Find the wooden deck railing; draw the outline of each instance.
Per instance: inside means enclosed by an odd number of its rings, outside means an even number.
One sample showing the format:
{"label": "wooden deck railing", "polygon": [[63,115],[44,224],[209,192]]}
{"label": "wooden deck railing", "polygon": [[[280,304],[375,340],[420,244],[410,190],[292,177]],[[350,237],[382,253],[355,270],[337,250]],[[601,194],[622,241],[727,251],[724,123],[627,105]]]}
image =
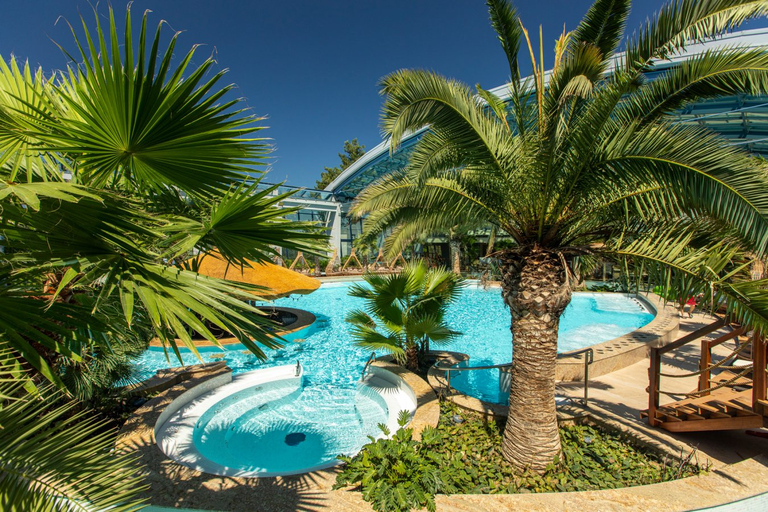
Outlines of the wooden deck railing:
{"label": "wooden deck railing", "polygon": [[[704,339],[701,340],[701,357],[699,365],[700,374],[698,388],[700,391],[708,388],[711,379],[712,349],[717,346],[725,342],[738,337],[745,333],[745,328],[741,326],[737,326],[732,331],[712,340]],[[704,396],[709,395],[709,392],[706,392],[701,395]]]}
{"label": "wooden deck railing", "polygon": [[[651,349],[649,373],[649,398],[648,419],[650,425],[657,426],[662,422],[656,418],[656,412],[659,407],[662,356],[731,324],[727,318],[720,318],[714,322],[680,338],[665,346]],[[766,373],[766,342],[765,337],[762,333],[754,332],[752,342],[752,359],[753,363],[752,392],[752,410],[764,416],[768,415],[768,402],[766,402],[766,385],[768,381]],[[698,391],[708,390],[711,380],[712,349],[716,346],[745,334],[746,329],[738,325],[734,325],[731,331],[711,340],[701,340],[701,354],[699,366],[700,373],[698,383]],[[702,396],[709,394],[705,392]]]}

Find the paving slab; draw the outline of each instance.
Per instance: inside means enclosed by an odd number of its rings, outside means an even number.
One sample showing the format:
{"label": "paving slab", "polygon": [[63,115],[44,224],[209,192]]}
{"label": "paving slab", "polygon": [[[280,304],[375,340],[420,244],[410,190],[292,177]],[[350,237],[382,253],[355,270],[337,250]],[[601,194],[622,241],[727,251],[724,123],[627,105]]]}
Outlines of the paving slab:
{"label": "paving slab", "polygon": [[[645,510],[682,511],[716,506],[768,492],[768,440],[745,435],[744,431],[674,434],[650,427],[639,419],[639,410],[647,408],[648,362],[643,361],[590,381],[590,408],[585,412],[579,401],[583,393],[583,382],[560,386],[560,391],[573,399],[561,409],[575,417],[587,413],[603,422],[663,451],[675,453],[695,447],[700,451],[700,461],[711,461],[711,470],[707,474],[666,483],[613,490],[560,493],[500,495],[441,495],[437,497],[438,511],[498,511],[519,510],[542,511],[608,511]],[[117,448],[135,453],[140,457],[150,489],[146,495],[154,506],[225,511],[364,511],[372,509],[354,489],[331,490],[338,470],[332,469],[294,477],[262,478],[236,478],[207,475],[182,466],[166,458],[154,443],[154,425],[161,412],[173,399],[206,377],[197,375],[165,391],[139,409],[127,422],[119,437]],[[434,394],[423,380],[408,375],[409,384],[422,382],[425,387],[417,391],[425,415],[418,422],[418,427],[435,422],[438,406]],[[684,372],[696,368],[698,344],[693,344],[670,358],[663,367],[665,372]],[[696,387],[696,377],[662,380],[668,390],[686,392]],[[680,321],[681,334],[711,322],[711,318],[698,314]],[[723,357],[729,350],[728,345],[715,349],[716,356]],[[211,369],[210,376],[218,375],[222,368]]]}

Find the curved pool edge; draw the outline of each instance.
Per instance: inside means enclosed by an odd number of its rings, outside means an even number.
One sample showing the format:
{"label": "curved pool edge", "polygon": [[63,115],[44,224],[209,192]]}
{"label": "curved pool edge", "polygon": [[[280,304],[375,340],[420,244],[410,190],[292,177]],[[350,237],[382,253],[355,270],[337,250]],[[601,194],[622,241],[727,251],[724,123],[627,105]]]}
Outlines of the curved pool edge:
{"label": "curved pool edge", "polygon": [[[642,301],[644,305],[656,313],[653,320],[641,328],[619,337],[591,346],[594,352],[593,363],[589,366],[590,378],[594,378],[614,372],[646,359],[652,348],[662,346],[674,340],[679,330],[679,317],[673,305],[665,302],[662,298],[654,294],[642,295],[633,294],[634,298]],[[454,388],[449,389],[443,373],[430,368],[428,372],[428,383],[441,395],[465,409],[482,414],[488,417],[506,417],[508,412],[507,406],[482,400],[459,392]],[[582,349],[557,354],[556,380],[562,382],[584,381],[584,355],[571,356]],[[449,359],[454,365],[470,359],[467,354],[448,351],[431,351],[430,353],[441,359]]]}
{"label": "curved pool edge", "polygon": [[[225,481],[230,485],[247,485],[252,482],[289,479],[293,478],[306,479],[315,482],[326,482],[329,491],[334,482],[338,462],[290,474],[251,476],[225,476],[206,473],[187,466],[167,457],[158,446],[155,435],[156,427],[161,418],[165,419],[173,413],[164,413],[174,401],[187,393],[186,397],[193,399],[196,393],[195,388],[201,385],[210,389],[232,380],[231,369],[222,363],[184,367],[186,378],[163,390],[135,411],[128,419],[120,430],[115,445],[116,451],[137,455],[149,478],[162,488],[199,489],[201,485],[221,486]],[[404,368],[381,362],[373,362],[372,367],[378,371],[391,373],[396,382],[400,381],[410,389],[416,401],[415,409],[408,427],[413,429],[415,439],[420,439],[420,432],[427,426],[437,426],[439,418],[439,403],[433,390],[425,380]],[[158,505],[175,504],[175,502],[150,499],[150,503]]]}
{"label": "curved pool edge", "polygon": [[414,373],[401,366],[388,361],[384,358],[377,358],[372,364],[372,368],[384,370],[396,376],[404,382],[412,392],[416,402],[416,409],[408,425],[413,431],[413,437],[417,440],[421,440],[421,432],[427,427],[436,427],[439,421],[440,415],[440,406],[438,397],[433,388],[426,380]]}
{"label": "curved pool edge", "polygon": [[[640,301],[655,313],[654,319],[643,327],[621,336],[589,347],[593,349],[594,357],[589,369],[590,378],[598,377],[624,368],[647,358],[651,348],[662,346],[674,340],[678,332],[679,326],[679,318],[677,311],[671,303],[667,303],[660,297],[654,294],[629,294]],[[571,355],[584,349],[581,349],[558,354],[556,381],[584,381],[584,355],[576,356]]]}
{"label": "curved pool edge", "polygon": [[[272,334],[287,341],[294,341],[311,335],[314,331],[317,318],[313,313],[302,309],[285,307],[274,307],[294,314],[298,317],[296,321],[288,325],[286,329],[273,331]],[[224,337],[217,340],[218,344],[203,339],[194,341],[196,349],[210,349],[217,350],[226,349],[233,345],[238,345],[243,348],[242,343],[235,337]],[[155,338],[149,342],[149,348],[160,349],[164,348],[162,343],[159,339]],[[177,338],[175,341],[180,348],[185,348],[183,341]]]}
{"label": "curved pool edge", "polygon": [[334,464],[323,464],[296,471],[266,472],[256,472],[226,467],[205,457],[196,447],[193,439],[195,424],[209,409],[229,396],[257,385],[281,381],[291,381],[297,389],[301,387],[303,367],[295,365],[282,365],[242,373],[233,377],[231,373],[211,377],[183,392],[167,405],[156,421],[153,434],[156,444],[166,456],[175,462],[202,473],[228,477],[261,477],[288,476],[325,468]]}

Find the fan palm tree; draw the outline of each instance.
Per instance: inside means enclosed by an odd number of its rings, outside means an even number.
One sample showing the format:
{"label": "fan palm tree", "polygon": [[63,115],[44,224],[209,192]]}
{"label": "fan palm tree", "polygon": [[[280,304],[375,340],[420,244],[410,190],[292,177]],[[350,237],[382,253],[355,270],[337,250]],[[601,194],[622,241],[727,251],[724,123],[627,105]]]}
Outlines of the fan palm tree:
{"label": "fan palm tree", "polygon": [[[195,350],[190,333],[195,332],[218,344],[210,326],[229,332],[260,358],[266,357],[262,348],[280,345],[269,333],[270,321],[247,301],[262,291],[259,287],[202,276],[182,265],[190,255],[217,254],[235,267],[268,260],[279,246],[312,253],[322,249],[326,237],[313,224],[292,222],[285,218],[296,210],[279,206],[290,194],[279,194],[276,187],[258,187],[269,145],[257,136],[259,119],[239,109],[239,100],[225,99],[232,86],[218,87],[224,72],[208,75],[214,63],[210,58],[193,67],[194,49],[179,59],[175,35],[163,52],[160,23],[153,38],[149,33],[146,13],[135,38],[128,9],[122,40],[110,8],[108,27],[102,27],[97,13],[95,32],[83,21],[84,37],[75,36],[77,51],[66,71],[48,77],[14,61],[0,61],[0,326],[0,344],[6,356],[33,373],[24,385],[36,398],[28,399],[0,388],[0,399],[13,400],[13,405],[0,404],[0,507],[4,510],[103,510],[128,504],[136,481],[127,459],[108,455],[115,436],[84,413],[72,414],[72,404],[61,410],[54,405],[67,393],[90,397],[94,388],[119,375],[122,355],[135,349],[136,336],[157,337],[181,359],[176,340]],[[60,391],[51,400],[47,382]],[[7,378],[23,378],[18,371]]]}
{"label": "fan palm tree", "polygon": [[353,325],[352,335],[358,345],[375,350],[384,350],[393,354],[398,361],[412,371],[418,370],[419,361],[429,350],[430,341],[441,344],[449,342],[461,333],[449,329],[444,319],[446,307],[456,300],[460,291],[462,280],[460,276],[441,268],[428,269],[424,262],[407,264],[400,273],[385,276],[367,273],[364,277],[365,284],[357,284],[350,287],[349,295],[367,300],[365,310],[360,309],[351,311],[345,320]]}
{"label": "fan palm tree", "polygon": [[132,456],[114,453],[114,433],[108,424],[86,412],[77,410],[77,404],[67,400],[50,385],[36,388],[23,370],[18,367],[16,356],[6,343],[0,342],[0,461],[0,509],[7,511],[138,511],[144,505],[134,497],[146,488],[142,483],[138,467]]}
{"label": "fan palm tree", "polygon": [[[667,115],[692,101],[742,93],[759,95],[768,92],[768,50],[725,46],[708,50],[672,66],[652,82],[646,76],[656,62],[681,54],[691,41],[706,42],[768,11],[767,1],[731,0],[677,0],[665,6],[626,42],[624,54],[614,54],[623,38],[631,0],[596,0],[574,32],[562,34],[556,45],[554,68],[546,73],[513,6],[507,0],[488,0],[490,19],[508,61],[512,79],[504,97],[426,71],[400,70],[382,79],[383,106],[382,123],[394,149],[405,134],[429,126],[429,131],[419,140],[405,169],[370,185],[358,198],[352,212],[367,217],[365,234],[372,237],[392,228],[386,247],[394,254],[417,234],[444,231],[457,223],[479,220],[497,227],[514,241],[516,246],[499,252],[503,297],[511,312],[514,368],[502,453],[517,467],[541,471],[560,454],[554,395],[559,317],[570,301],[574,272],[587,269],[599,258],[617,258],[641,265],[658,279],[683,274],[714,287],[717,294],[740,320],[762,327],[768,326],[764,284],[743,279],[747,250],[764,257],[768,240],[768,190],[765,171],[756,159],[700,126],[673,123]],[[522,80],[518,62],[521,50],[533,59],[534,76]]]}
{"label": "fan palm tree", "polygon": [[[124,41],[120,41],[111,8],[108,29],[103,29],[97,15],[95,35],[83,23],[86,43],[74,37],[82,62],[49,80],[14,61],[0,65],[0,214],[4,251],[0,257],[0,332],[19,354],[46,379],[61,384],[49,361],[56,354],[77,360],[93,341],[109,345],[115,323],[100,313],[118,302],[127,329],[138,316],[149,321],[153,334],[178,354],[176,338],[194,350],[190,332],[196,332],[217,343],[207,324],[231,333],[257,355],[264,358],[261,346],[274,347],[277,343],[268,333],[269,322],[247,302],[260,288],[202,276],[180,265],[191,254],[218,253],[235,266],[269,260],[276,245],[312,253],[326,237],[313,224],[292,222],[284,218],[296,210],[278,207],[290,194],[276,194],[276,186],[258,190],[259,168],[269,148],[264,140],[254,137],[259,119],[237,110],[237,100],[217,103],[231,87],[215,88],[223,73],[202,80],[213,64],[210,58],[192,70],[193,49],[181,60],[175,70],[171,68],[176,36],[163,54],[160,43],[160,24],[153,40],[147,37],[147,14],[142,20],[137,48],[133,39],[130,10],[126,16]],[[62,169],[72,175],[71,183],[62,181]],[[45,293],[40,285],[48,280]]]}

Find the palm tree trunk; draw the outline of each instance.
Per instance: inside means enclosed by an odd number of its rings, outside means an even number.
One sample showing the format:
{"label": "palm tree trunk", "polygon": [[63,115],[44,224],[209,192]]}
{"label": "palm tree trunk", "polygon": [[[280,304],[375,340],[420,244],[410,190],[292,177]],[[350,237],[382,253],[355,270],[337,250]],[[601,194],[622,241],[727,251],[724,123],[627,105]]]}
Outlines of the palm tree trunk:
{"label": "palm tree trunk", "polygon": [[405,365],[408,370],[415,372],[418,370],[418,346],[414,344],[407,347],[405,353]]}
{"label": "palm tree trunk", "polygon": [[455,274],[460,275],[461,273],[461,256],[460,243],[459,239],[451,237],[449,244],[451,256],[452,264],[452,269]]}
{"label": "palm tree trunk", "polygon": [[502,290],[504,299],[512,314],[513,358],[508,420],[506,424],[502,446],[502,452],[507,460],[521,470],[527,468],[538,473],[543,473],[547,465],[560,455],[561,450],[555,404],[555,375],[559,318],[571,299],[571,290],[559,255],[544,249],[534,247],[528,250],[507,253],[502,256]]}

